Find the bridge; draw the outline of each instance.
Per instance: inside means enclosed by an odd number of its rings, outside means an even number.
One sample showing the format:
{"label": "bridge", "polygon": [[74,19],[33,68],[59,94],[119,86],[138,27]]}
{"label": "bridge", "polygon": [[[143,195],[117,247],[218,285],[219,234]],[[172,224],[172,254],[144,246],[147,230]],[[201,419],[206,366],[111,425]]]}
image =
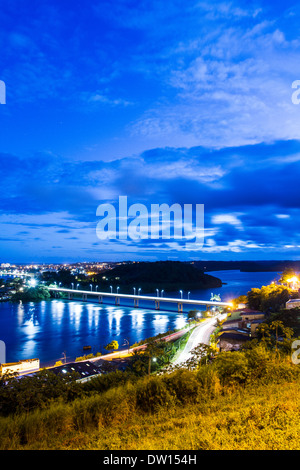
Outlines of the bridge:
{"label": "bridge", "polygon": [[134,307],[139,308],[139,301],[147,301],[154,302],[155,309],[159,311],[161,303],[178,303],[178,312],[183,312],[183,305],[196,306],[206,306],[207,311],[211,307],[215,306],[220,307],[232,307],[232,303],[228,302],[217,301],[197,300],[179,298],[161,297],[130,294],[110,293],[104,292],[90,291],[57,287],[48,287],[49,291],[67,293],[69,300],[73,299],[76,294],[81,297],[83,301],[87,301],[88,296],[97,298],[99,303],[103,303],[103,297],[115,298],[115,304],[120,306],[120,299],[132,299],[134,302]]}

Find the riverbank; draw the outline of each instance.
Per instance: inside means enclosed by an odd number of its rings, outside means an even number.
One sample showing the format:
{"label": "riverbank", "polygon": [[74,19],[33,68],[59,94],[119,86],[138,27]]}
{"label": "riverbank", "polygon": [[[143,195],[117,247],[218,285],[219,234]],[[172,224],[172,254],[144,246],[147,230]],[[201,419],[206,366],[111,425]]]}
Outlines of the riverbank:
{"label": "riverbank", "polygon": [[[133,301],[116,307],[114,300],[100,305],[94,301],[88,302],[53,299],[31,302],[1,302],[0,307],[0,324],[1,338],[6,344],[7,362],[14,362],[35,357],[40,358],[41,364],[47,366],[64,359],[65,353],[68,361],[75,360],[75,358],[84,354],[83,345],[90,345],[93,353],[99,352],[106,353],[104,346],[113,340],[117,340],[122,346],[126,337],[132,345],[146,338],[169,330],[180,329],[187,323],[188,310],[184,310],[183,314],[176,312],[177,305],[167,310],[153,310],[153,303],[139,308],[133,308]],[[223,302],[247,293],[253,287],[259,287],[270,284],[278,276],[273,273],[242,273],[238,271],[225,271],[219,273],[221,280],[227,283],[220,288],[199,290],[187,292],[183,290],[183,298],[210,300],[212,294],[220,295]],[[168,294],[180,299],[180,292],[175,292]]]}

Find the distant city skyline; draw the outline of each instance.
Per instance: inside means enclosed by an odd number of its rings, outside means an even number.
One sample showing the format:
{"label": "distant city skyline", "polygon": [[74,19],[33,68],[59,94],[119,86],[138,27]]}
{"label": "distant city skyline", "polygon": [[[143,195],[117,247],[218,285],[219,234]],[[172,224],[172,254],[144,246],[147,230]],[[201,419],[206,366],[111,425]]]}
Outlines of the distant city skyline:
{"label": "distant city skyline", "polygon": [[[300,166],[300,106],[291,98],[296,89],[291,85],[300,78],[299,4],[293,2],[265,1],[200,2],[192,0],[186,4],[172,0],[159,1],[93,0],[87,3],[13,0],[1,6],[1,54],[0,81],[5,84],[5,104],[0,104],[0,154],[1,164],[0,233],[0,263],[70,263],[78,261],[233,260],[299,260],[300,236],[300,203],[299,192]],[[142,204],[148,208],[153,204],[204,204],[204,245],[175,240],[100,240],[96,233],[98,218],[95,211],[100,204],[116,204],[120,196],[127,196],[130,204]]]}

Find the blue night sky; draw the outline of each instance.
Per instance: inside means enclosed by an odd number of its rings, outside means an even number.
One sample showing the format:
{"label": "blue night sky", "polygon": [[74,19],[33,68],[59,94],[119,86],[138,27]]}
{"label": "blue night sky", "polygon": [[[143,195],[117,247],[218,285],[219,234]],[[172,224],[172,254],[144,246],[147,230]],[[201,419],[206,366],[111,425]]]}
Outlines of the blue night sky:
{"label": "blue night sky", "polygon": [[[0,262],[50,262],[178,259],[182,260],[299,259],[300,235],[300,106],[292,102],[292,83],[300,78],[300,4],[293,1],[213,1],[139,0],[91,1],[2,0],[0,15],[0,79],[6,83],[6,104],[0,104],[0,147],[1,169],[0,225],[1,231]],[[204,246],[172,240],[99,240],[96,233],[98,204],[110,203],[117,207],[118,198],[127,195],[129,203],[155,204],[204,204]]]}

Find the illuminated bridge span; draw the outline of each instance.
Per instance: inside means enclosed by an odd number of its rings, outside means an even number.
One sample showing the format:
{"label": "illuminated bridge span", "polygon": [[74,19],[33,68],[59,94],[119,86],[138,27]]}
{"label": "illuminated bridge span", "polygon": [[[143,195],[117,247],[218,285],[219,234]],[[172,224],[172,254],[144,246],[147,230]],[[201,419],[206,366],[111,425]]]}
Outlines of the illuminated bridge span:
{"label": "illuminated bridge span", "polygon": [[183,312],[183,305],[196,306],[204,306],[208,309],[213,306],[222,307],[232,307],[232,303],[228,302],[217,301],[197,300],[172,298],[164,297],[160,297],[140,295],[123,294],[115,293],[100,292],[81,290],[64,288],[56,287],[48,287],[49,291],[57,292],[61,292],[68,293],[68,297],[70,300],[74,298],[75,294],[81,296],[83,301],[87,301],[87,297],[96,297],[99,303],[103,303],[103,297],[115,298],[115,304],[120,306],[120,299],[133,299],[134,303],[134,307],[139,307],[139,301],[151,301],[155,303],[155,309],[159,311],[161,302],[170,303],[178,303],[178,312]]}

